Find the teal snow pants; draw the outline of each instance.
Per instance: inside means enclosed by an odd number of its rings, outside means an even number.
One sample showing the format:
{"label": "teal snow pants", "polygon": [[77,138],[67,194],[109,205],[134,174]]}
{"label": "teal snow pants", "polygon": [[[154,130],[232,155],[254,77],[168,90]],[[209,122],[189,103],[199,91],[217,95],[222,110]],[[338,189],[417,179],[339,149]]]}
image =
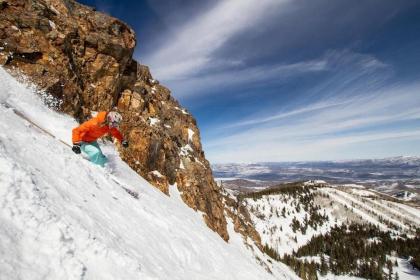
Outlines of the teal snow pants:
{"label": "teal snow pants", "polygon": [[100,148],[98,143],[96,141],[88,143],[86,142],[81,144],[81,150],[88,156],[90,161],[95,164],[100,165],[98,166],[104,167],[105,163],[107,162],[107,158],[106,157],[102,152]]}

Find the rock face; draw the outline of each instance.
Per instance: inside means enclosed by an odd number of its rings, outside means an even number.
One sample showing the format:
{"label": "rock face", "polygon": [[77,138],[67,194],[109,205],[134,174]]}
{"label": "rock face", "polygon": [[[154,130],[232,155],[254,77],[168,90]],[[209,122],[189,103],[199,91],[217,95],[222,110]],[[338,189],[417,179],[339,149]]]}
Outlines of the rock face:
{"label": "rock face", "polygon": [[164,193],[169,194],[169,184],[176,184],[185,203],[194,209],[202,212],[207,225],[219,234],[223,239],[228,240],[224,210],[220,188],[215,184],[209,164],[201,147],[199,131],[194,118],[170,95],[170,91],[153,79],[147,66],[142,65],[131,58],[137,41],[133,30],[121,21],[70,0],[0,0],[0,64],[7,69],[21,72],[31,79],[39,88],[55,97],[60,102],[57,109],[72,115],[81,121],[88,118],[92,111],[107,110],[117,107],[124,119],[121,130],[130,143],[130,149],[121,150],[121,156],[130,166]]}
{"label": "rock face", "polygon": [[261,251],[263,247],[261,243],[261,236],[255,228],[251,218],[250,214],[246,205],[244,201],[239,196],[235,198],[235,197],[229,194],[229,193],[225,191],[223,192],[225,204],[225,210],[227,214],[232,220],[234,226],[234,230],[241,234],[245,237],[249,237],[255,244]]}

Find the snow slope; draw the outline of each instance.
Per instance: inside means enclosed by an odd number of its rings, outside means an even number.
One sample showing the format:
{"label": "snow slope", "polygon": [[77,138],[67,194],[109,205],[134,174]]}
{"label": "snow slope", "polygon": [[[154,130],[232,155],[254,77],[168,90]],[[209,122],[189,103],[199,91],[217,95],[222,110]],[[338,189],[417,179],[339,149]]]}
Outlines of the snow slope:
{"label": "snow slope", "polygon": [[[245,248],[241,237],[233,232],[233,226],[229,224],[230,243],[226,243],[205,225],[200,215],[189,208],[182,202],[176,187],[171,186],[171,197],[167,197],[135,173],[121,160],[111,143],[105,144],[104,149],[110,160],[110,168],[104,169],[94,166],[59,141],[47,135],[3,106],[0,106],[0,274],[0,280],[23,279],[227,279],[299,279],[287,266],[277,263],[270,266],[271,274],[258,264],[254,253]],[[12,105],[64,141],[69,142],[71,128],[77,125],[73,119],[46,108],[33,90],[18,82],[0,67],[0,102]],[[120,184],[139,192],[141,197],[137,200],[123,190]],[[110,170],[118,179],[120,185],[110,178]],[[267,257],[259,255],[260,260]]]}
{"label": "snow slope", "polygon": [[[327,208],[322,209],[319,213],[324,214],[323,210],[329,219],[316,229],[309,226],[305,233],[298,231],[294,232],[290,226],[294,218],[301,222],[304,218],[310,214],[301,207],[298,212],[296,208],[296,199],[288,195],[280,194],[276,195],[265,195],[259,199],[255,199],[249,198],[245,199],[246,205],[250,211],[251,219],[260,235],[263,243],[268,245],[275,250],[281,257],[285,254],[290,254],[309,242],[312,237],[318,235],[328,232],[336,223],[331,209]],[[285,216],[281,215],[283,208],[285,211]]]}
{"label": "snow slope", "polygon": [[[249,210],[256,229],[261,236],[262,243],[266,244],[275,249],[278,254],[282,255],[291,253],[309,242],[312,237],[323,234],[330,231],[333,226],[342,224],[348,220],[370,223],[378,226],[383,230],[390,230],[394,231],[398,227],[398,232],[405,233],[411,236],[416,233],[412,227],[420,225],[420,211],[414,208],[403,204],[384,200],[379,197],[376,192],[368,190],[362,190],[358,187],[347,187],[328,187],[320,188],[312,192],[316,194],[315,204],[320,205],[322,209],[317,212],[327,216],[329,219],[315,229],[310,227],[303,233],[299,231],[293,232],[290,226],[294,218],[301,222],[310,213],[302,208],[298,211],[296,207],[296,199],[286,194],[277,194],[265,195],[258,199],[249,198],[245,199],[246,204]],[[284,207],[286,216],[280,215]],[[321,194],[329,198],[323,199]]]}
{"label": "snow slope", "polygon": [[[293,218],[303,223],[305,216],[310,218],[310,211],[306,210],[297,198],[287,193],[274,193],[257,197],[247,197],[242,199],[250,213],[251,219],[261,237],[262,244],[274,249],[279,255],[290,254],[310,242],[311,238],[329,232],[333,226],[351,222],[376,224],[380,229],[400,234],[404,233],[410,236],[414,236],[416,227],[420,226],[420,210],[401,203],[385,200],[384,196],[374,191],[351,185],[344,186],[322,187],[310,191],[314,196],[313,202],[306,202],[308,206],[312,204],[321,206],[317,213],[328,218],[315,228],[310,225],[304,232],[299,229],[294,231],[292,227]],[[407,260],[399,258],[392,257],[392,262],[398,261],[399,267],[394,267],[394,271],[398,272],[399,279],[406,280],[420,279],[420,271],[413,269]],[[341,280],[350,279],[354,280],[362,278],[346,276],[337,276],[330,273],[325,276],[317,275],[321,279],[332,279]],[[307,256],[299,258],[303,260],[318,262],[319,256]],[[312,184],[305,183],[305,187]],[[230,195],[233,199],[233,191]]]}

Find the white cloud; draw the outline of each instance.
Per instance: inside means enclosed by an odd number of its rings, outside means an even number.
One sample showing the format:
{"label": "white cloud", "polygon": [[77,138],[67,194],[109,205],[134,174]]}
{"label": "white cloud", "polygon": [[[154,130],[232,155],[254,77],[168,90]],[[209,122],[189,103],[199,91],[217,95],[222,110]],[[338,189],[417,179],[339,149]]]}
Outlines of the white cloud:
{"label": "white cloud", "polygon": [[222,126],[222,128],[228,128],[244,126],[261,124],[274,121],[288,118],[307,113],[314,112],[321,110],[323,110],[348,103],[348,101],[343,101],[345,102],[340,102],[336,103],[332,102],[318,102],[314,104],[311,104],[306,107],[291,110],[270,116],[237,122],[226,126]]}
{"label": "white cloud", "polygon": [[[371,55],[356,53],[350,50],[331,50],[318,57],[296,62],[281,62],[281,53],[275,56],[276,61],[271,64],[251,66],[240,59],[240,54],[231,60],[221,60],[221,55],[232,52],[233,48],[227,48],[229,42],[239,42],[235,36],[256,32],[260,26],[266,25],[274,19],[279,26],[285,23],[284,29],[275,29],[294,31],[295,23],[302,21],[302,26],[312,30],[305,19],[297,18],[293,15],[297,8],[295,2],[278,0],[266,0],[257,2],[249,0],[216,1],[211,9],[184,21],[183,25],[171,27],[171,32],[151,54],[142,61],[150,66],[155,77],[168,84],[176,97],[191,97],[213,92],[225,93],[237,86],[243,87],[251,84],[263,85],[267,83],[288,81],[290,77],[311,73],[322,73],[326,80],[322,80],[304,93],[298,104],[292,104],[286,99],[287,107],[280,104],[269,104],[267,108],[255,107],[256,112],[244,119],[216,128],[209,128],[212,138],[204,138],[204,147],[211,161],[263,161],[317,159],[337,157],[352,146],[360,144],[364,146],[380,141],[388,141],[385,147],[398,139],[419,139],[419,132],[408,126],[412,120],[420,119],[419,85],[397,85],[392,88],[386,88],[387,80],[392,74],[392,68]],[[286,32],[274,34],[276,43],[297,40],[311,46],[307,31],[301,34]],[[265,55],[262,50],[255,58],[260,58]],[[313,40],[324,37],[309,36]],[[268,39],[260,44],[271,44]],[[287,29],[290,20],[292,29]],[[300,35],[306,38],[293,38]],[[241,47],[235,46],[239,53]],[[313,28],[320,32],[324,29]],[[261,98],[268,98],[261,93]],[[252,43],[248,50],[252,49]]]}
{"label": "white cloud", "polygon": [[[273,117],[264,117],[234,124],[238,125],[250,125],[247,130],[242,129],[236,132],[230,132],[234,126],[227,127],[228,135],[220,138],[215,137],[204,145],[211,161],[215,162],[236,161],[248,162],[253,161],[301,160],[310,159],[323,159],[340,158],[350,146],[356,146],[362,147],[378,141],[389,142],[382,145],[394,151],[391,142],[397,139],[420,139],[420,128],[414,129],[412,122],[420,119],[420,84],[400,86],[396,85],[383,90],[361,92],[356,96],[349,98],[345,93],[328,102],[328,100],[287,111]],[[353,147],[353,152],[358,153]]]}
{"label": "white cloud", "polygon": [[[146,63],[151,66],[156,77],[163,80],[173,80],[190,77],[212,66],[213,61],[211,57],[212,53],[220,48],[231,38],[235,35],[259,24],[260,21],[266,20],[273,15],[272,11],[277,10],[289,2],[285,0],[266,0],[257,2],[252,0],[232,0],[230,1],[219,1],[210,9],[204,13],[200,14],[189,20],[180,28],[175,30],[153,54],[145,59]],[[225,62],[217,62],[229,65],[238,63],[229,61]]]}
{"label": "white cloud", "polygon": [[[349,136],[340,136],[304,142],[296,141],[281,141],[281,139],[274,141],[253,142],[247,141],[243,142],[238,145],[230,145],[220,148],[216,153],[213,148],[207,153],[210,161],[214,163],[239,162],[265,162],[294,161],[355,159],[360,158],[378,158],[401,155],[400,150],[395,148],[395,143],[403,144],[411,140],[420,141],[420,131],[395,131],[387,133],[371,133]],[[380,142],[381,153],[365,147],[377,147]]]}
{"label": "white cloud", "polygon": [[[198,93],[202,96],[212,92],[234,87],[248,85],[255,83],[266,83],[286,81],[292,77],[307,74],[326,71],[335,72],[351,71],[354,79],[356,79],[374,72],[389,69],[387,65],[377,59],[373,56],[366,54],[356,53],[349,50],[329,50],[319,58],[292,63],[280,63],[250,67],[251,66],[242,65],[237,61],[232,61],[218,62],[206,57],[206,62],[202,61],[204,66],[201,69],[212,67],[220,68],[219,71],[211,71],[204,73],[192,73],[187,77],[174,74],[167,82],[177,98],[184,98],[194,96]],[[344,87],[354,82],[347,75],[343,75],[344,79],[337,75],[336,80],[343,79],[341,86]],[[189,65],[180,65],[176,64],[177,71],[183,72],[182,67],[184,66],[190,69]],[[237,67],[227,67],[228,64],[239,66]],[[353,76],[356,68],[359,74]],[[370,86],[376,84],[371,79]]]}
{"label": "white cloud", "polygon": [[235,86],[261,82],[282,81],[294,76],[307,73],[325,71],[327,70],[327,62],[321,59],[288,64],[279,64],[266,66],[246,67],[248,68],[225,70],[215,73],[207,73],[201,76],[191,77],[187,79],[181,79],[178,81],[170,81],[171,88],[175,93],[177,97],[188,97],[200,92],[201,97],[215,89],[222,89]]}

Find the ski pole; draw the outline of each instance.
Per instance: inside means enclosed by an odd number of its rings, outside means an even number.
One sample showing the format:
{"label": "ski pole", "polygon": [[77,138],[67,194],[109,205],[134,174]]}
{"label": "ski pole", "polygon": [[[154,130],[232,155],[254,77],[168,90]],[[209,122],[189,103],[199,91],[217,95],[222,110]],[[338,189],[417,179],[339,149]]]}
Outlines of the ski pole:
{"label": "ski pole", "polygon": [[7,108],[12,109],[15,114],[23,119],[27,121],[31,124],[39,129],[46,134],[53,138],[58,140],[63,144],[71,148],[71,145],[60,139],[44,128],[39,125],[33,121],[23,113],[12,106],[8,103],[6,102],[2,104]]}

